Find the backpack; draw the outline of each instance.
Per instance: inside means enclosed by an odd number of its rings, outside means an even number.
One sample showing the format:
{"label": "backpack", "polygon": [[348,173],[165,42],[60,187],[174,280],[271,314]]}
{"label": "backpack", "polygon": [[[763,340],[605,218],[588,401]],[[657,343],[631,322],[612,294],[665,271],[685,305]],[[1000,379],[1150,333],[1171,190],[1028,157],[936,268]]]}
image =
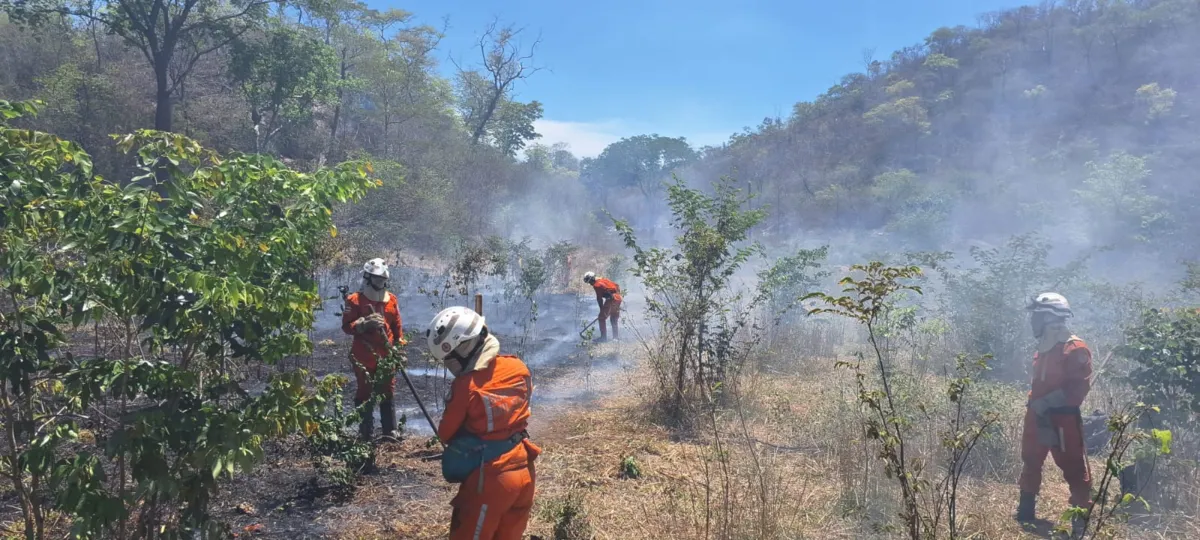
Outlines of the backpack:
{"label": "backpack", "polygon": [[464,430],[451,439],[444,451],[442,459],[442,473],[445,480],[451,483],[463,483],[473,471],[511,451],[518,444],[528,437],[527,431],[522,431],[506,439],[495,441],[486,441],[474,434]]}

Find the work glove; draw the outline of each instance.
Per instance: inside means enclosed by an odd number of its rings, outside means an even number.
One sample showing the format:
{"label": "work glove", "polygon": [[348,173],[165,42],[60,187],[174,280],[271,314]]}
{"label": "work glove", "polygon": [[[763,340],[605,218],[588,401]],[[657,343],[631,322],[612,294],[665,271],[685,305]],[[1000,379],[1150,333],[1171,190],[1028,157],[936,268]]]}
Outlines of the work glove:
{"label": "work glove", "polygon": [[1037,416],[1042,417],[1051,409],[1067,406],[1066,396],[1062,389],[1057,389],[1039,398],[1031,399],[1027,405]]}
{"label": "work glove", "polygon": [[1047,447],[1059,447],[1061,442],[1059,431],[1052,423],[1048,412],[1053,409],[1066,406],[1066,396],[1062,389],[1057,389],[1039,398],[1031,399],[1026,406],[1035,414],[1037,437],[1039,443]]}
{"label": "work glove", "polygon": [[368,316],[359,318],[356,323],[355,327],[358,333],[371,332],[378,331],[379,329],[384,327],[385,323],[383,316],[377,313],[374,313]]}

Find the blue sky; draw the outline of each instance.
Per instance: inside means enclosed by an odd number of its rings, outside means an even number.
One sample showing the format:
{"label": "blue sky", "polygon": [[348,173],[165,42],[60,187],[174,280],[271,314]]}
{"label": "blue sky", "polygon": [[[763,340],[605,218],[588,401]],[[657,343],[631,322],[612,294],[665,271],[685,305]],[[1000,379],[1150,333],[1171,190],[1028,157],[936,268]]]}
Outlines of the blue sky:
{"label": "blue sky", "polygon": [[417,22],[439,26],[446,16],[450,25],[439,52],[445,72],[454,69],[448,58],[472,64],[479,58],[473,43],[492,18],[524,27],[523,42],[530,43],[540,34],[536,63],[545,69],[517,86],[518,100],[538,100],[544,104],[544,118],[536,125],[544,143],[567,142],[578,156],[593,156],[618,138],[644,133],[686,137],[695,145],[718,144],[743,128],[756,126],[766,117],[787,116],[796,101],[811,100],[837,82],[844,74],[863,70],[863,49],[875,48],[875,59],[886,59],[896,49],[917,43],[939,26],[975,25],[979,14],[1029,3],[1013,0],[784,0],[764,1],[668,0],[552,1],[420,0],[400,2],[367,0],[374,8],[396,7],[415,13]]}

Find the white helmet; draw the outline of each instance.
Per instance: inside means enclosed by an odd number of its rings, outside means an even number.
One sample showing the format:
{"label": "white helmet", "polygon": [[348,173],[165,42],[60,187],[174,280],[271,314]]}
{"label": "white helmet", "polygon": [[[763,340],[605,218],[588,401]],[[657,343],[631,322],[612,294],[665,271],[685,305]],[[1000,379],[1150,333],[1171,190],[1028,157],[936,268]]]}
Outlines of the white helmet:
{"label": "white helmet", "polygon": [[595,280],[596,276],[594,272],[588,272],[585,273],[583,277],[583,281],[590,284],[591,283]]}
{"label": "white helmet", "polygon": [[383,277],[385,280],[390,278],[388,267],[384,259],[380,258],[375,258],[366,262],[363,267],[364,275],[376,276]]}
{"label": "white helmet", "polygon": [[[463,343],[473,340],[486,333],[486,323],[484,317],[469,308],[458,306],[454,306],[443,310],[434,317],[426,331],[427,346],[434,357],[442,361]],[[460,362],[466,359],[459,357]]]}
{"label": "white helmet", "polygon": [[1051,292],[1046,292],[1035,296],[1027,307],[1028,310],[1034,313],[1046,313],[1059,318],[1066,318],[1072,316],[1072,311],[1066,298],[1060,294]]}

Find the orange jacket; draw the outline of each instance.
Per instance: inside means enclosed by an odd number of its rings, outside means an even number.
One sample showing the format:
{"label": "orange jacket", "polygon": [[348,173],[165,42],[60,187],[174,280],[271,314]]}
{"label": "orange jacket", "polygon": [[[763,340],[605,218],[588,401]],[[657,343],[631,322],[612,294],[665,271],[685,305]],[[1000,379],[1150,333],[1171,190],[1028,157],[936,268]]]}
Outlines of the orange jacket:
{"label": "orange jacket", "polygon": [[[342,328],[345,333],[354,336],[351,351],[353,358],[368,370],[373,371],[377,365],[377,358],[385,358],[388,354],[388,347],[402,341],[402,322],[395,294],[388,293],[386,302],[373,302],[359,291],[348,296],[342,318]],[[385,320],[384,329],[386,336],[377,332],[356,333],[357,319],[368,316],[373,313],[381,313]]]}
{"label": "orange jacket", "polygon": [[607,297],[611,297],[613,301],[619,303],[622,299],[619,286],[612,281],[605,278],[597,278],[592,285],[596,293],[598,301]]}
{"label": "orange jacket", "polygon": [[1062,389],[1069,406],[1077,407],[1081,405],[1090,390],[1090,380],[1092,373],[1092,355],[1085,342],[1077,337],[1073,337],[1065,343],[1058,344],[1045,353],[1036,353],[1033,362],[1033,375],[1031,389],[1029,395],[1030,399],[1039,398],[1058,389]]}
{"label": "orange jacket", "polygon": [[[450,441],[459,431],[463,429],[485,440],[493,441],[505,439],[526,429],[530,415],[529,403],[532,391],[532,377],[525,364],[515,356],[499,355],[485,368],[456,377],[451,386],[450,398],[438,428],[438,437],[443,441]],[[540,454],[541,450],[526,438],[522,443],[488,465],[489,472],[505,472],[525,467]]]}

